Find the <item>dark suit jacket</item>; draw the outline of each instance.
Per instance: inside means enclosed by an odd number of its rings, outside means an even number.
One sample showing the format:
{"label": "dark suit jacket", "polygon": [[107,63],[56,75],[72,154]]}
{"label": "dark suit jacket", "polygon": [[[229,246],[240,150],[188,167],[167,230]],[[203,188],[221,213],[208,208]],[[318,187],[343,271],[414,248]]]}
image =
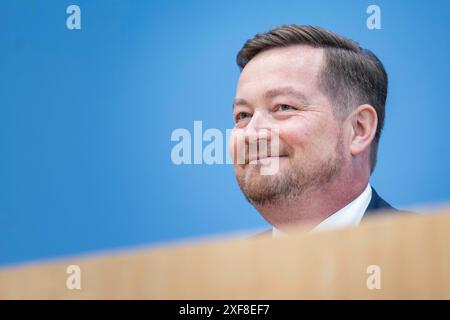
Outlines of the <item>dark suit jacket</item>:
{"label": "dark suit jacket", "polygon": [[375,215],[381,211],[388,210],[390,210],[394,212],[400,212],[398,209],[394,208],[388,203],[378,195],[378,194],[372,186],[372,197],[366,210],[363,216],[362,221],[363,221],[368,217],[374,216]]}
{"label": "dark suit jacket", "polygon": [[[372,196],[368,206],[364,214],[361,222],[364,222],[368,217],[372,217],[385,210],[390,211],[397,213],[406,213],[405,211],[401,211],[393,207],[378,195],[378,194],[372,186]],[[264,235],[268,235],[268,234],[272,233],[272,229],[271,229],[264,231],[252,236],[253,237]]]}

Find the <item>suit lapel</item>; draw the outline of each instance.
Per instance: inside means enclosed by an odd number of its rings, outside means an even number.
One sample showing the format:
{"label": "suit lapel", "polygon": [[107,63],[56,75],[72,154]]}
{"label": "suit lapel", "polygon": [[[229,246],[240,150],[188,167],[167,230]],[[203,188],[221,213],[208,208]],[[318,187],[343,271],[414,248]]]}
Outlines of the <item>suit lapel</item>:
{"label": "suit lapel", "polygon": [[372,186],[372,197],[370,202],[366,210],[362,220],[363,220],[369,216],[373,216],[373,215],[378,213],[381,211],[390,210],[394,211],[398,211],[398,210],[392,207],[392,206],[379,196],[375,189]]}

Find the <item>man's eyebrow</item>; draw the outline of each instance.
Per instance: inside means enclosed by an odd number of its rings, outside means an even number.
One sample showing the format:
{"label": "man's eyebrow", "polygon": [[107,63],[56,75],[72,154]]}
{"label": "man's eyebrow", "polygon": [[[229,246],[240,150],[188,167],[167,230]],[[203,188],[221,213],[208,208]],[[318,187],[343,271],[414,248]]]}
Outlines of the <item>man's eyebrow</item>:
{"label": "man's eyebrow", "polygon": [[235,98],[232,105],[232,109],[234,109],[235,106],[240,106],[238,105],[245,106],[250,104],[244,99],[240,98],[236,98],[236,100]]}
{"label": "man's eyebrow", "polygon": [[297,99],[303,101],[307,102],[307,98],[302,92],[298,91],[291,87],[281,87],[283,88],[279,88],[271,89],[265,92],[264,97],[267,99],[271,99],[277,96],[282,96],[280,95],[288,96],[292,96]]}
{"label": "man's eyebrow", "polygon": [[[272,99],[277,96],[291,96],[303,102],[308,102],[307,98],[304,94],[297,90],[291,87],[283,87],[279,88],[271,89],[264,93],[264,98],[267,99]],[[236,98],[232,105],[233,110],[235,106],[246,106],[250,105],[245,99],[241,98]]]}

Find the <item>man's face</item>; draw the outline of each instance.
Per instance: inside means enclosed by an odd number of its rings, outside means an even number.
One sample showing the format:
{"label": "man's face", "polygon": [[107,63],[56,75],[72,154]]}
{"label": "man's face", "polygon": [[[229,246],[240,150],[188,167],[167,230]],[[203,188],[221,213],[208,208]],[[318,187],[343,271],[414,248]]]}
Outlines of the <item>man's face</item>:
{"label": "man's face", "polygon": [[[306,46],[294,46],[286,48],[277,48],[260,53],[246,65],[240,76],[233,108],[233,115],[235,123],[230,142],[230,152],[246,154],[245,163],[235,163],[234,167],[237,180],[242,191],[249,201],[256,205],[275,204],[301,195],[305,192],[315,190],[334,179],[339,172],[345,159],[345,148],[340,121],[335,118],[331,103],[319,87],[319,77],[324,60],[323,50]],[[278,132],[279,142],[278,157],[272,157],[269,161],[278,161],[278,171],[272,175],[261,175],[261,162],[248,161],[249,141],[256,141],[261,131],[268,132],[268,145],[273,133]],[[247,143],[236,143],[240,138]]]}

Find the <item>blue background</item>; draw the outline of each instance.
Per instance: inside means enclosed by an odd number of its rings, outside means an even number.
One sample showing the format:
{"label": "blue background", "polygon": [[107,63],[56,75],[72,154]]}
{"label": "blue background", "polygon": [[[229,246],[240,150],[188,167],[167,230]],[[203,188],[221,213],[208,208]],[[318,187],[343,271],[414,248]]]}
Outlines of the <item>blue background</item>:
{"label": "blue background", "polygon": [[[380,147],[378,165],[371,182],[381,195],[395,206],[407,208],[450,201],[449,178],[450,144],[449,36],[450,28],[446,16],[450,9],[448,1],[223,1],[70,1],[12,0],[0,2],[0,232],[0,265],[137,245],[157,244],[198,237],[266,228],[267,224],[245,200],[235,181],[231,165],[173,165],[169,155],[174,144],[169,138],[175,128],[193,129],[193,120],[202,120],[204,128],[232,129],[231,105],[239,73],[234,56],[247,38],[276,26],[289,23],[320,25],[351,38],[375,52],[384,63],[390,77],[386,124]],[[66,29],[66,8],[71,4],[80,5],[82,30]],[[369,4],[378,4],[381,8],[382,30],[368,30],[366,9]]]}

